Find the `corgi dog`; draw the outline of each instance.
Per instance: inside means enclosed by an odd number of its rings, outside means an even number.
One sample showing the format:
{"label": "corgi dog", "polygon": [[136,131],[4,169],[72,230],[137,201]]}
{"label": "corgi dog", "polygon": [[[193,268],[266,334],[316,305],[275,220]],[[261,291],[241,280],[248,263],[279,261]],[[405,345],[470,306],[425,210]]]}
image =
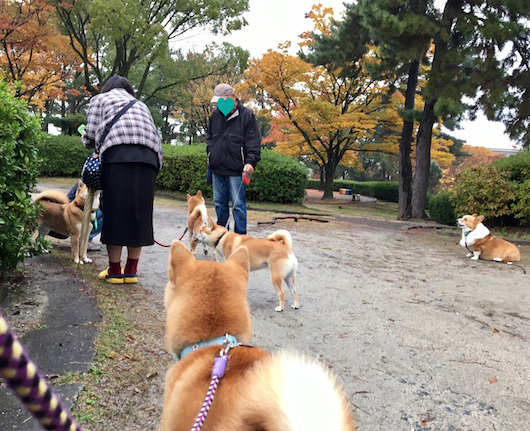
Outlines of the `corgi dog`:
{"label": "corgi dog", "polygon": [[284,293],[282,288],[283,280],[287,284],[294,298],[294,303],[290,306],[294,309],[298,309],[300,304],[295,286],[295,279],[298,263],[292,248],[292,239],[290,233],[285,230],[279,230],[265,238],[257,238],[228,231],[225,227],[217,224],[210,218],[208,224],[202,227],[195,237],[198,241],[213,247],[222,260],[228,258],[238,247],[243,246],[247,247],[250,258],[250,270],[252,271],[264,268],[268,266],[270,271],[273,285],[279,298],[279,305],[274,309],[279,312],[284,311]]}
{"label": "corgi dog", "polygon": [[[187,228],[189,235],[190,246],[194,254],[196,254],[196,248],[198,243],[196,240],[194,235],[200,231],[200,228],[208,223],[208,216],[205,201],[200,190],[199,189],[196,195],[187,194],[188,213]],[[204,246],[204,254],[207,254],[206,244]]]}
{"label": "corgi dog", "polygon": [[470,251],[466,256],[477,261],[480,257],[487,260],[491,260],[508,263],[516,262],[520,260],[520,252],[517,246],[509,242],[496,237],[491,234],[489,229],[482,223],[484,216],[477,216],[477,213],[472,215],[465,215],[461,218],[457,220],[459,225],[462,229],[462,238],[460,242],[460,246],[468,248]]}
{"label": "corgi dog", "polygon": [[[179,241],[172,241],[169,259],[169,277],[164,296],[166,315],[166,344],[168,351],[179,359],[167,371],[161,427],[161,431],[190,431],[199,412],[204,421],[201,431],[352,431],[356,429],[349,402],[337,378],[317,361],[300,354],[280,352],[270,353],[260,348],[249,346],[251,335],[251,321],[247,295],[247,286],[249,274],[249,254],[246,247],[240,247],[231,254],[225,262],[199,260]],[[214,394],[208,390],[214,374],[225,374],[219,381]],[[221,372],[211,370],[215,363],[227,357],[226,368]],[[201,409],[207,393],[212,404],[206,414]]]}
{"label": "corgi dog", "polygon": [[[79,181],[74,201],[70,202],[66,194],[57,190],[51,190],[45,191],[37,195],[33,199],[34,202],[39,202],[42,206],[42,210],[37,218],[38,226],[38,230],[35,236],[36,238],[45,236],[51,231],[53,231],[70,238],[73,257],[75,263],[90,263],[93,261],[87,257],[87,251],[88,235],[91,229],[88,229],[86,241],[82,242],[85,246],[80,255],[79,244],[80,240],[85,201],[88,195],[88,187],[81,181]],[[99,208],[99,191],[96,191],[92,207],[92,221],[96,214],[93,212]]]}

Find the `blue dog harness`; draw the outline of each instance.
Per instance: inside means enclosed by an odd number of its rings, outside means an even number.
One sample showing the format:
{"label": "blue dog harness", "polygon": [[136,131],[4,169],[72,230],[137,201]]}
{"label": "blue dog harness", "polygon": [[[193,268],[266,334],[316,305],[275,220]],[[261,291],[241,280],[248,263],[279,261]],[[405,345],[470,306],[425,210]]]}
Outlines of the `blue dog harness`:
{"label": "blue dog harness", "polygon": [[217,345],[230,345],[231,348],[236,346],[240,344],[234,335],[226,334],[223,336],[217,337],[212,339],[201,341],[189,345],[183,349],[181,351],[178,355],[176,354],[173,355],[173,359],[177,362],[193,351],[197,350],[200,348],[212,346]]}

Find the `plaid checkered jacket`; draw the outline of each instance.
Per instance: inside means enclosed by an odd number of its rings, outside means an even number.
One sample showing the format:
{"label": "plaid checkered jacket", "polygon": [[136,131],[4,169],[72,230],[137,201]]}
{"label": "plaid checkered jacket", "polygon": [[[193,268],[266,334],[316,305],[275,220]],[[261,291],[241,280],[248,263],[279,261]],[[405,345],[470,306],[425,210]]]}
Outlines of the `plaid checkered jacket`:
{"label": "plaid checkered jacket", "polygon": [[104,142],[98,142],[103,133],[105,125],[109,123],[120,110],[134,98],[125,89],[114,89],[108,92],[99,94],[93,97],[90,102],[87,115],[87,122],[82,139],[84,146],[94,149],[96,141],[101,160],[103,160],[105,150],[116,145],[134,144],[143,145],[157,152],[160,168],[162,165],[162,154],[160,138],[148,107],[140,100],[127,110],[111,128]]}

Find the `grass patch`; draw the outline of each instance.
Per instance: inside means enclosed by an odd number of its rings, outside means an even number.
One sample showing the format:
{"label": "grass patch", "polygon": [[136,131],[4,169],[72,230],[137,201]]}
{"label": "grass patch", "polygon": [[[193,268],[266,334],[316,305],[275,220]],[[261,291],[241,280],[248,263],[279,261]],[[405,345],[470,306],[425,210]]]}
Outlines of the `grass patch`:
{"label": "grass patch", "polygon": [[[79,270],[79,276],[85,279],[90,286],[102,315],[95,347],[96,352],[94,361],[88,373],[68,373],[55,380],[55,384],[81,383],[84,387],[72,411],[73,416],[88,430],[94,431],[114,429],[122,429],[125,424],[135,424],[129,430],[154,429],[153,423],[158,423],[161,414],[161,395],[164,387],[163,378],[172,358],[164,351],[163,341],[163,313],[157,313],[152,296],[136,285],[112,285],[96,279],[93,265],[82,265]],[[67,264],[72,265],[69,250],[53,250]],[[160,397],[152,397],[153,387]]]}
{"label": "grass patch", "polygon": [[364,217],[391,220],[396,220],[398,215],[399,205],[396,203],[380,201],[370,203],[366,203],[355,201],[331,201],[326,200],[318,202],[311,202],[306,204],[308,208],[325,212],[340,216],[357,217]]}

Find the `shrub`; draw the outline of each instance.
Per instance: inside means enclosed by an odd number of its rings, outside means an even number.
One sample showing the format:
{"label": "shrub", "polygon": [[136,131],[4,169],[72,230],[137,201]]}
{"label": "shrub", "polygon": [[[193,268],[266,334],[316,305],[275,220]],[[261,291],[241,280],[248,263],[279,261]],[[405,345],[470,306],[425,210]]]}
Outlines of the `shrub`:
{"label": "shrub", "polygon": [[430,218],[435,221],[439,223],[453,226],[456,222],[456,218],[454,206],[450,198],[452,194],[451,192],[444,192],[434,195],[430,196],[428,202],[427,208]]}
{"label": "shrub", "polygon": [[[307,169],[295,160],[267,149],[262,149],[261,160],[258,164],[247,191],[247,200],[277,202],[283,203],[292,202],[301,202],[304,198],[307,175]],[[163,145],[164,164],[158,177],[157,182],[158,187],[166,190],[179,191],[193,194],[200,189],[206,197],[212,197],[212,187],[206,185],[206,167],[207,161],[205,145],[182,146],[175,146]]]}
{"label": "shrub", "polygon": [[[371,181],[363,182],[348,180],[334,180],[333,185],[333,190],[337,191],[341,188],[345,188],[352,189],[354,194],[360,194],[391,202],[398,202],[398,182],[382,181]],[[320,189],[320,179],[308,179],[308,187],[313,188]]]}
{"label": "shrub", "polygon": [[40,247],[30,238],[34,230],[37,210],[31,199],[30,193],[36,184],[39,162],[37,150],[37,143],[43,138],[38,119],[28,113],[26,103],[13,97],[6,82],[0,82],[0,277],[5,271],[16,268],[17,263],[23,260],[26,253],[33,254],[39,251]]}
{"label": "shrub", "polygon": [[82,145],[80,136],[73,136],[61,135],[57,136],[47,135],[46,139],[42,140],[38,148],[39,154],[43,161],[39,173],[40,176],[78,177],[80,176],[84,162],[93,150],[87,149]]}
{"label": "shrub", "polygon": [[509,181],[509,172],[500,172],[495,165],[478,165],[461,172],[457,178],[451,199],[455,207],[455,213],[458,215],[476,213],[482,215],[487,219],[492,220],[512,214],[511,206],[516,197],[516,189],[515,184]]}
{"label": "shrub", "polygon": [[518,183],[522,183],[528,179],[530,179],[530,151],[522,151],[514,155],[496,160],[493,164],[499,171],[507,173],[509,176],[509,180]]}
{"label": "shrub", "polygon": [[530,224],[530,178],[520,184],[516,191],[517,198],[513,204],[512,209],[514,213],[514,218],[519,219],[522,224]]}

